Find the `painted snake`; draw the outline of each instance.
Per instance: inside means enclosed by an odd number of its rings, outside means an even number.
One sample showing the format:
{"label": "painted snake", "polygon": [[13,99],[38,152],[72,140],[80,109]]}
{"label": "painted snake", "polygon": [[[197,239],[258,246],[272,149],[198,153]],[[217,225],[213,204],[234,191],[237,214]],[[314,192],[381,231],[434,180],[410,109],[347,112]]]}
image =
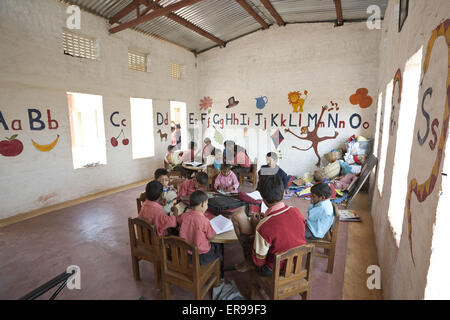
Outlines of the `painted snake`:
{"label": "painted snake", "polygon": [[[445,146],[449,122],[450,108],[449,109],[450,91],[450,73],[448,70],[447,79],[447,95],[442,123],[443,127],[439,140],[436,158],[429,178],[424,183],[419,185],[415,178],[410,181],[407,196],[408,231],[408,235],[412,261],[415,264],[412,247],[412,228],[411,201],[412,193],[415,193],[417,199],[420,203],[426,200],[427,198],[434,190],[440,169],[443,154],[443,150]],[[449,71],[450,69],[450,19],[448,19],[441,24],[433,31],[428,43],[426,56],[423,68],[423,75],[421,87],[429,66],[432,50],[438,37],[445,37],[449,52],[448,59]]]}

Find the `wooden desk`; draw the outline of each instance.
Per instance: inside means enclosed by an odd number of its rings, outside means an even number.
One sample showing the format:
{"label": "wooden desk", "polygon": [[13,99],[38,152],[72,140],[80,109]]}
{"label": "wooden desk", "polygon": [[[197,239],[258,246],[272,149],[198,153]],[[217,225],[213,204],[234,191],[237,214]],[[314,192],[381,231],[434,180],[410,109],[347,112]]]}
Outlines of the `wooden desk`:
{"label": "wooden desk", "polygon": [[210,241],[210,242],[222,244],[234,243],[239,241],[239,239],[238,239],[234,229],[218,235],[216,234]]}
{"label": "wooden desk", "polygon": [[239,242],[239,240],[236,234],[234,229],[229,231],[217,235],[217,234],[211,239],[209,240],[210,242],[219,244],[222,248],[223,257],[223,261],[221,261],[221,276],[223,279],[223,272],[228,271],[232,271],[236,270],[234,266],[230,266],[226,267],[224,266],[225,256],[225,250],[224,246],[225,244],[229,244]]}

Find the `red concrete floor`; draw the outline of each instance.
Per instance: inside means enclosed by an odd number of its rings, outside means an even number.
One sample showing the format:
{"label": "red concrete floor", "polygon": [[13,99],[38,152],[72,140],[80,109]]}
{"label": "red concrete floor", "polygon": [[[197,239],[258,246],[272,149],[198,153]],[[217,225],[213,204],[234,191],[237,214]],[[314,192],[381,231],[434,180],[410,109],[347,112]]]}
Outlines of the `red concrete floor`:
{"label": "red concrete floor", "polygon": [[[69,290],[65,288],[56,299],[137,299],[143,296],[148,299],[162,299],[162,292],[157,290],[154,285],[153,266],[146,262],[141,262],[141,281],[134,281],[131,264],[127,218],[137,216],[135,199],[145,187],[138,187],[24,221],[0,229],[0,299],[18,299],[63,272],[71,265],[78,265],[81,270],[81,290]],[[338,300],[342,298],[342,293],[347,242],[347,224],[341,222],[338,236],[334,272],[330,274],[326,273],[327,260],[316,258],[314,262],[311,295],[311,299]],[[249,296],[248,274],[233,271],[225,273],[225,279],[234,280],[245,298]],[[231,265],[241,261],[243,256],[240,244],[225,244],[225,265]],[[193,293],[175,286],[171,286],[171,299],[188,300],[193,299]],[[295,198],[287,201],[289,205],[297,204],[304,215],[307,203]],[[55,289],[39,298],[47,300]]]}

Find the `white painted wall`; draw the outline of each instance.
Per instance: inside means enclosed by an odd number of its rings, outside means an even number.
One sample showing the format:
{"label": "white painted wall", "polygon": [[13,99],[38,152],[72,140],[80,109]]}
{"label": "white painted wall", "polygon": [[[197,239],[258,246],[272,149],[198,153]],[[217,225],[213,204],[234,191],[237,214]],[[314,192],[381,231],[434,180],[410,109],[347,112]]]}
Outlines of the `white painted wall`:
{"label": "white painted wall", "polygon": [[[284,131],[285,127],[280,127],[281,113],[287,118],[292,115],[292,123],[298,126],[290,128],[299,135],[298,119],[299,113],[295,113],[288,101],[288,93],[292,91],[309,92],[302,115],[302,126],[307,125],[309,112],[313,115],[321,112],[321,107],[326,104],[331,107],[330,101],[337,102],[339,106],[339,120],[345,121],[347,127],[338,129],[338,139],[325,141],[319,145],[318,151],[323,160],[322,165],[328,164],[322,156],[333,148],[343,146],[344,141],[354,134],[361,135],[370,138],[374,137],[377,100],[378,57],[379,51],[380,30],[369,30],[364,23],[347,23],[342,27],[335,28],[332,23],[315,23],[313,24],[295,24],[282,27],[272,26],[269,30],[259,31],[227,44],[226,48],[216,48],[198,55],[199,75],[199,99],[209,95],[213,100],[212,112],[204,117],[205,135],[213,137],[215,132],[212,127],[208,128],[208,116],[212,125],[214,114],[219,113],[223,119],[227,112],[229,117],[234,112],[237,118],[242,119],[241,113],[246,113],[250,118],[251,124],[246,139],[244,134],[245,125],[231,125],[225,126],[227,138],[247,147],[252,160],[257,156],[260,164],[265,164],[265,153],[276,150],[271,140],[267,140],[267,133],[272,134],[278,127],[269,128],[265,132],[262,126],[255,126],[257,118],[254,113],[262,112],[270,125],[270,114],[279,112],[276,122],[285,139],[278,149],[284,157],[278,164],[289,174],[302,175],[306,172],[314,170],[317,159],[313,150],[299,151],[291,147],[308,148],[311,142],[301,141]],[[369,108],[363,109],[350,103],[349,98],[359,88],[367,88],[373,101]],[[363,121],[370,125],[367,130],[359,127],[356,131],[349,126],[349,117],[355,113],[361,115]],[[324,120],[327,127],[318,129],[318,136],[334,136],[335,128],[328,128],[328,113],[325,113]],[[263,110],[257,110],[255,97],[267,96],[269,102]],[[227,109],[228,99],[233,96],[240,102],[236,107]],[[312,123],[309,129],[314,129]]]}
{"label": "white painted wall", "polygon": [[[119,134],[121,128],[112,127],[109,119],[112,112],[120,111],[115,120],[128,119],[124,132],[131,139],[130,97],[153,99],[154,117],[156,122],[156,112],[169,113],[169,100],[185,101],[189,107],[197,103],[197,79],[194,54],[175,45],[129,30],[109,36],[107,20],[85,12],[81,13],[81,33],[98,39],[100,54],[98,61],[89,61],[64,55],[62,47],[62,31],[68,17],[66,10],[67,6],[54,0],[2,0],[0,6],[0,110],[9,127],[8,132],[0,122],[0,137],[9,137],[17,133],[24,146],[23,152],[15,157],[0,156],[0,219],[138,181],[151,178],[155,169],[161,166],[169,142],[161,142],[155,128],[155,157],[133,161],[131,145],[113,148],[109,142],[110,138]],[[67,91],[102,95],[107,151],[107,165],[93,168],[73,170],[68,108],[66,95]],[[51,117],[59,122],[59,129],[36,131],[29,130],[27,111],[30,108],[40,109],[45,120],[47,109],[51,110]],[[127,62],[128,47],[150,54],[151,62],[150,72],[146,73],[129,70]],[[31,138],[44,144],[54,140],[57,134],[62,135],[54,150],[47,153],[38,151],[32,146]],[[169,65],[171,61],[185,65],[185,77],[182,81],[169,78]],[[10,123],[16,119],[22,121],[22,130],[13,131]],[[169,133],[169,126],[161,126],[162,132]]]}
{"label": "white painted wall", "polygon": [[[408,101],[407,92],[402,91],[402,104],[394,111],[396,122],[402,122],[397,118],[403,107],[413,112],[417,111],[413,130],[408,139],[412,139],[412,149],[410,154],[403,151],[404,141],[396,141],[397,128],[392,136],[387,135],[388,140],[380,141],[378,148],[379,156],[382,144],[388,144],[382,194],[378,191],[378,187],[374,184],[372,207],[379,262],[382,270],[382,291],[385,299],[423,299],[426,286],[432,246],[433,231],[442,180],[440,175],[446,154],[444,153],[441,163],[437,171],[438,177],[433,191],[423,202],[419,202],[413,193],[411,200],[412,255],[408,235],[408,219],[407,208],[403,211],[391,211],[391,215],[401,215],[403,221],[399,246],[397,246],[388,214],[392,191],[392,180],[395,152],[404,152],[403,158],[411,157],[407,182],[408,187],[414,178],[420,186],[429,178],[438,153],[438,146],[432,151],[428,143],[434,139],[431,128],[424,145],[420,146],[417,137],[418,132],[424,137],[428,125],[422,111],[422,99],[425,92],[429,87],[433,88],[432,97],[427,97],[425,107],[430,116],[430,126],[433,119],[438,119],[440,124],[435,130],[438,140],[441,136],[447,91],[448,61],[448,45],[443,37],[439,37],[432,50],[428,72],[424,75],[422,70],[421,78],[423,83],[418,92],[417,105],[413,105],[403,102]],[[392,81],[397,70],[401,69],[404,83],[409,80],[404,72],[406,62],[423,47],[422,67],[427,51],[428,43],[434,29],[450,17],[450,2],[446,0],[436,0],[432,1],[418,0],[409,2],[409,14],[401,33],[398,32],[398,12],[399,0],[390,1],[384,18],[380,51],[379,90],[386,98],[386,85]],[[382,113],[391,108],[391,101],[382,101]],[[406,204],[407,199],[400,198],[393,201]],[[405,165],[400,161],[394,165]],[[445,144],[443,140],[443,149],[445,153]],[[394,96],[398,96],[397,89]]]}

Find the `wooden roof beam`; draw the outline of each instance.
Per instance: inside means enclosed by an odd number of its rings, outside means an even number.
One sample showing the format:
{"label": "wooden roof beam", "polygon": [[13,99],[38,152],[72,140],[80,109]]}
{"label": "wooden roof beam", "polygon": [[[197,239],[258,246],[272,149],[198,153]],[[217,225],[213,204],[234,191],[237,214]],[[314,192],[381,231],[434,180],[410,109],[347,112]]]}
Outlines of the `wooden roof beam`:
{"label": "wooden roof beam", "polygon": [[[224,47],[226,46],[226,42],[218,38],[210,33],[195,25],[183,18],[173,13],[169,13],[164,16],[174,21],[199,34]],[[155,3],[156,1],[139,0],[141,3],[147,6],[147,8],[145,11],[153,9],[154,10],[156,10],[164,7]]]}
{"label": "wooden roof beam", "polygon": [[264,6],[270,13],[272,16],[277,22],[279,26],[284,26],[285,24],[285,23],[281,17],[272,5],[269,0],[260,0],[261,2]]}
{"label": "wooden roof beam", "polygon": [[117,22],[131,12],[137,9],[139,5],[139,2],[136,0],[134,0],[119,12],[111,18],[110,17],[109,22],[111,25]]}
{"label": "wooden roof beam", "polygon": [[123,30],[134,27],[144,22],[149,21],[155,18],[160,17],[187,6],[192,5],[203,0],[182,0],[167,6],[156,9],[149,13],[141,16],[135,19],[125,23],[119,25],[119,26],[111,28],[109,31],[111,33],[116,33]]}
{"label": "wooden roof beam", "polygon": [[237,2],[258,22],[259,22],[264,29],[268,29],[269,27],[269,26],[253,9],[245,0],[236,0],[236,2]]}
{"label": "wooden roof beam", "polygon": [[334,0],[335,5],[336,9],[337,17],[337,21],[336,26],[342,26],[344,24],[342,8],[341,0]]}

